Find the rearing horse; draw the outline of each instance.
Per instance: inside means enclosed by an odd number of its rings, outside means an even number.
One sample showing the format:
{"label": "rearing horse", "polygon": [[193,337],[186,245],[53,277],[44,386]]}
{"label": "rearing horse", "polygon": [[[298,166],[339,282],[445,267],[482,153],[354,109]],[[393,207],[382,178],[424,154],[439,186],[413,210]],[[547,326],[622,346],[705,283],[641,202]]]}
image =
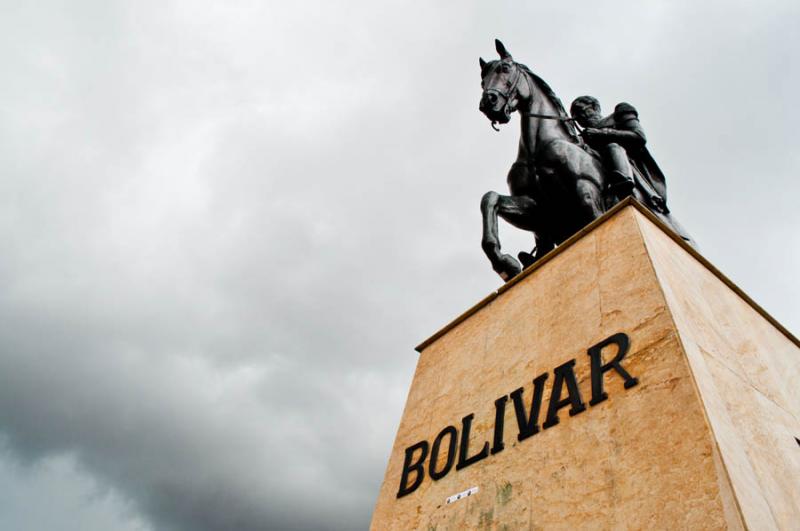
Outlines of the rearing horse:
{"label": "rearing horse", "polygon": [[517,159],[510,169],[507,180],[511,195],[501,195],[492,191],[486,193],[481,202],[483,221],[482,247],[496,272],[506,281],[522,271],[518,260],[501,252],[497,221],[498,215],[518,228],[534,232],[536,240],[535,254],[529,259],[536,260],[607,210],[604,197],[605,177],[601,161],[583,148],[583,142],[561,103],[547,83],[521,64],[516,63],[500,41],[496,39],[496,47],[501,59],[488,62],[480,59],[483,92],[479,109],[494,123],[508,123],[513,112],[519,111],[521,118],[521,135]]}

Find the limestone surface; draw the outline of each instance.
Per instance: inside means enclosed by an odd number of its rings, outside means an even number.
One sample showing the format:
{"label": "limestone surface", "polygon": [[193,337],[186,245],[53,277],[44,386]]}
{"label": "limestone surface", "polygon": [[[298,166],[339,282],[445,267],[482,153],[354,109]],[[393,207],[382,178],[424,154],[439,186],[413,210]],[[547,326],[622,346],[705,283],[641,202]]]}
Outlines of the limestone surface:
{"label": "limestone surface", "polygon": [[[800,347],[792,337],[693,250],[680,244],[642,207],[629,202],[612,211],[466,314],[431,340],[424,343],[372,519],[372,530],[551,529],[583,528],[602,529],[792,529],[800,520],[800,448],[794,437],[800,437]],[[429,446],[445,427],[454,426],[461,437],[463,417],[474,413],[468,443],[470,456],[493,443],[496,430],[496,400],[521,387],[524,405],[530,410],[535,378],[547,372],[537,434],[518,441],[518,419],[510,397],[504,406],[503,450],[432,480],[426,461],[423,480],[415,491],[397,498],[408,447],[426,440]],[[589,347],[618,332],[629,336],[630,348],[621,364],[639,383],[626,389],[624,377],[612,369],[602,375],[607,399],[593,405]],[[543,428],[554,379],[553,369],[572,360],[583,410],[571,416],[569,404],[558,410],[559,424]],[[436,466],[441,471],[448,460],[448,444],[442,444]],[[476,486],[477,493],[448,504],[448,497]],[[602,353],[605,363],[614,356],[613,347]]]}

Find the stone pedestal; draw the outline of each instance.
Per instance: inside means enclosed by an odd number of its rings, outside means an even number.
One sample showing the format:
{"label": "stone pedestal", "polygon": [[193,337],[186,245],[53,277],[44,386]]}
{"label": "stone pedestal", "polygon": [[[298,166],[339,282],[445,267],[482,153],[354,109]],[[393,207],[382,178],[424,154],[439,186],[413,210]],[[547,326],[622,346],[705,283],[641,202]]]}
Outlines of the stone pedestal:
{"label": "stone pedestal", "polygon": [[800,524],[800,397],[800,343],[718,271],[634,201],[621,204],[418,347],[420,357],[372,519],[373,530],[552,529],[581,528],[616,529],[797,529]]}

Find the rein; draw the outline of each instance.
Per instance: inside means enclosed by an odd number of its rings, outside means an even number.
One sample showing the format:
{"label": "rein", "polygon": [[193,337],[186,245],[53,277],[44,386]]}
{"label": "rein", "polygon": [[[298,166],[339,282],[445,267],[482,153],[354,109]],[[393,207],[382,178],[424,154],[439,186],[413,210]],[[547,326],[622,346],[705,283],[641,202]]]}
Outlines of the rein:
{"label": "rein", "polygon": [[[565,128],[568,134],[577,144],[585,149],[586,145],[583,139],[580,135],[578,131],[574,131],[569,128],[567,124],[572,123],[575,129],[579,130],[577,121],[572,117],[560,115],[553,115],[538,113],[532,113],[528,112],[526,116],[544,119],[550,119],[559,121],[565,124]],[[532,100],[534,92],[531,80],[529,76],[524,77],[528,84]],[[518,70],[521,70],[518,65],[515,64]]]}
{"label": "rein", "polygon": [[[522,75],[522,69],[515,61],[510,61],[514,68],[513,77],[508,86],[508,90],[502,91],[494,88],[486,89],[486,92],[493,92],[503,97],[507,104],[511,101],[511,96],[516,94],[519,79]],[[574,118],[567,116],[536,113],[526,113],[527,116],[536,118],[556,120],[565,123],[571,122],[576,125],[578,124]],[[575,140],[577,144],[583,146],[584,142],[578,134],[573,134],[567,127],[569,135]],[[534,91],[529,77],[525,76],[525,79],[530,89],[531,98],[533,98]],[[490,125],[495,131],[499,132],[501,130],[496,126],[496,122],[492,121]]]}
{"label": "rein", "polygon": [[550,119],[568,122],[569,121],[575,122],[576,120],[574,118],[562,116],[544,114],[536,113],[528,113],[527,116],[541,118],[546,119]]}

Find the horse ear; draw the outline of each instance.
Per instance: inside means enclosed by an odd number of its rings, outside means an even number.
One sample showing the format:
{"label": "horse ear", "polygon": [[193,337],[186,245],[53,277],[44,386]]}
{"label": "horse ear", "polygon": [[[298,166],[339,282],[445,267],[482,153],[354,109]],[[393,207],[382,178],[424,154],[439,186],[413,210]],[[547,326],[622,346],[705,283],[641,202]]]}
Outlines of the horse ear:
{"label": "horse ear", "polygon": [[496,49],[502,60],[503,59],[511,59],[511,55],[506,49],[502,42],[498,39],[495,39],[495,41]]}
{"label": "horse ear", "polygon": [[479,62],[481,70],[483,70],[487,64],[487,63],[483,58],[479,57]]}

